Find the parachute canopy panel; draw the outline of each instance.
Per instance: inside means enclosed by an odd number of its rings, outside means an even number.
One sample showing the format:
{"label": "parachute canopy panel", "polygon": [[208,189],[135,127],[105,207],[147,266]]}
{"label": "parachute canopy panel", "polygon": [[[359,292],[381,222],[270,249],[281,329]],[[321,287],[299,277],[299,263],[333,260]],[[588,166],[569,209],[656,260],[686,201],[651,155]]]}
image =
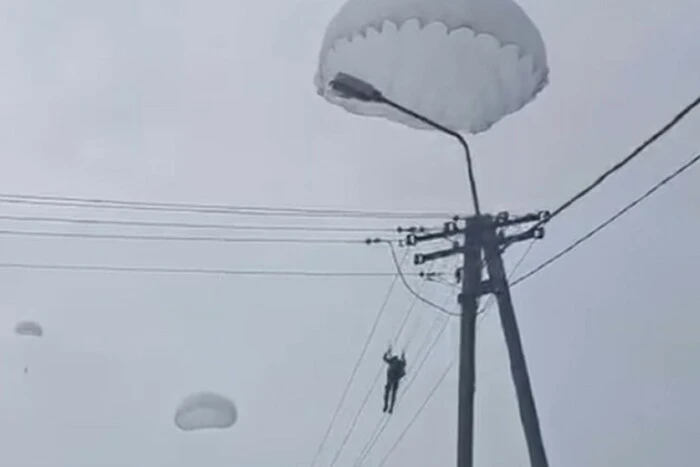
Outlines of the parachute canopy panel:
{"label": "parachute canopy panel", "polygon": [[237,410],[233,402],[224,396],[209,392],[199,392],[186,397],[177,408],[174,420],[179,429],[186,431],[190,431],[210,429],[223,429],[231,427],[237,420],[238,415]]}
{"label": "parachute canopy panel", "polygon": [[16,324],[15,329],[15,333],[22,336],[40,337],[43,336],[43,330],[41,326],[37,323],[33,321],[21,321]]}
{"label": "parachute canopy panel", "polygon": [[345,73],[371,84],[387,98],[456,131],[482,132],[505,116],[516,111],[529,102],[547,85],[549,73],[545,47],[539,31],[522,9],[512,0],[348,0],[329,24],[322,44],[315,81],[318,93],[330,102],[356,114],[382,117],[416,128],[431,128],[425,124],[385,104],[341,97],[331,89],[330,83],[338,73]]}

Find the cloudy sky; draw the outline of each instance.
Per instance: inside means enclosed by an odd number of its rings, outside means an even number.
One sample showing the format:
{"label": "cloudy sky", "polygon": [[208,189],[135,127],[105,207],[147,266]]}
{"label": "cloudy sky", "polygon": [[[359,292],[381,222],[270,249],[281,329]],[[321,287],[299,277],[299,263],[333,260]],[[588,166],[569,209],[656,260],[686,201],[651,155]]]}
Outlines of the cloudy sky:
{"label": "cloudy sky", "polygon": [[[170,202],[399,211],[466,212],[468,196],[460,150],[444,137],[346,113],[317,97],[312,82],[324,27],[341,4],[340,0],[196,1],[1,0],[0,5],[0,192]],[[391,281],[391,277],[284,277],[72,272],[0,269],[0,463],[11,467],[307,466],[313,457]],[[698,173],[691,171],[563,260],[513,290],[551,466],[686,466],[696,457],[700,428],[700,349],[697,274],[700,229]],[[700,4],[697,0],[564,2],[524,0],[520,2],[539,27],[547,45],[552,82],[535,102],[472,140],[483,203],[486,209],[520,212],[554,207],[627,153],[695,97],[700,89]],[[0,262],[278,271],[282,270],[392,272],[393,264],[386,248],[360,245],[256,244],[35,238],[23,234],[0,237]],[[639,159],[549,226],[547,238],[535,246],[522,268],[535,265],[596,225],[700,150],[700,112],[690,116]],[[497,315],[489,313],[479,327],[476,465],[525,465],[527,460]],[[282,226],[393,227],[395,222],[366,219],[308,219],[123,211],[0,203],[0,230],[170,235],[246,236],[245,232],[68,225],[6,220],[6,216],[22,216]],[[453,465],[456,455],[456,375],[453,369],[387,461],[386,466]],[[397,331],[412,300],[397,285],[318,464],[328,466],[381,365],[381,353]],[[455,356],[457,336],[454,322],[435,348],[368,457],[366,466],[379,464]],[[228,431],[182,434],[172,424],[174,406],[188,393],[203,389],[221,392],[235,400],[241,414],[238,423]],[[417,305],[397,346],[407,346],[410,368],[443,321],[434,310]],[[380,393],[373,393],[336,465],[352,466],[380,418]],[[42,340],[17,339],[12,328],[19,319],[37,319],[46,329]],[[454,308],[452,288],[427,283],[422,293]],[[335,234],[334,238],[362,238],[362,233]],[[506,260],[511,265],[520,255],[515,247]],[[294,231],[286,236],[325,236]]]}

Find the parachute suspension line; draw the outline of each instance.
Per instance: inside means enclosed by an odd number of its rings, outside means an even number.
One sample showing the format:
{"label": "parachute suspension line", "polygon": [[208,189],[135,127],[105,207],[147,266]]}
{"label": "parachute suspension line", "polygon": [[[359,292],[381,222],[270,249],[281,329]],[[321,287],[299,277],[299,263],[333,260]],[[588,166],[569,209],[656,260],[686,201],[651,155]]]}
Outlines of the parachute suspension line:
{"label": "parachute suspension line", "polygon": [[422,404],[409,422],[405,429],[402,432],[377,467],[383,467],[391,455],[403,439],[406,434],[412,426],[433,397],[442,384],[457,360],[456,355],[455,355],[434,386]]}
{"label": "parachute suspension line", "polygon": [[[422,323],[422,314],[419,314],[413,325],[411,330],[409,333],[407,341],[412,343]],[[448,266],[447,270],[454,270],[461,261],[459,258],[453,258],[451,261],[452,265]],[[438,320],[436,318],[433,322],[433,326],[435,326]],[[448,298],[446,298],[443,306],[447,305]],[[424,348],[427,344],[424,343],[420,348]],[[405,346],[408,348],[409,345]],[[446,296],[449,297],[449,295]]]}
{"label": "parachute suspension line", "polygon": [[[372,433],[360,452],[360,454],[354,464],[355,467],[364,462],[367,456],[376,442],[378,434],[382,432],[389,421],[389,417],[385,414],[382,415],[374,426]],[[405,347],[408,348],[411,344],[416,335],[415,325],[413,331],[406,341]],[[411,309],[413,309],[418,300],[417,296],[411,304]],[[419,352],[415,355],[420,355],[426,345],[425,342],[420,348]],[[420,323],[420,318],[415,322]],[[435,317],[435,321],[437,321],[439,317]],[[432,332],[432,326],[429,332]]]}
{"label": "parachute suspension line", "polygon": [[[416,358],[422,354],[419,365],[415,369],[410,372],[413,376],[397,398],[397,402],[401,403],[407,391],[416,379],[426,361],[440,340],[450,321],[448,317],[442,317],[438,315],[435,318],[423,341],[419,350],[416,354]],[[362,450],[360,455],[354,465],[356,467],[363,465],[367,459],[389,423],[391,417],[383,417],[378,420],[372,435],[367,442]],[[433,330],[441,323],[443,324],[431,344],[429,337],[433,334]],[[446,306],[448,301],[453,298],[453,294],[447,294],[442,306]]]}
{"label": "parachute suspension line", "polygon": [[[384,414],[377,420],[374,430],[362,449],[358,458],[354,465],[359,466],[364,462],[378,440],[378,438],[385,428],[390,418]],[[421,355],[427,346],[427,338],[426,338],[416,354],[416,360],[420,354]],[[436,323],[440,320],[439,316],[434,319],[433,324],[429,330],[427,337],[429,337],[432,333]],[[397,402],[401,401],[403,392],[397,397]]]}
{"label": "parachute suspension line", "polygon": [[[404,388],[398,398],[400,402],[404,396],[416,380],[419,373],[447,329],[449,323],[449,319],[436,317],[433,325],[426,336],[421,352],[428,344],[430,335],[432,334],[432,329],[442,321],[442,325],[438,333],[434,338],[430,346],[424,354],[418,367],[413,373],[413,377]],[[389,422],[388,418],[381,427],[378,425],[374,438],[366,449],[362,459],[357,462],[355,466],[361,466],[369,455],[377,441],[381,437]],[[492,304],[487,303],[482,310],[484,310]],[[445,372],[449,373],[449,367]],[[441,381],[445,378],[442,376]],[[422,411],[422,407],[418,412]],[[417,418],[417,414],[413,419]],[[438,388],[434,388],[434,391]],[[428,403],[426,401],[424,405]]]}
{"label": "parachute suspension line", "polygon": [[[420,370],[427,357],[425,353],[420,365],[414,370],[408,371],[413,374],[413,379],[412,377],[411,382],[415,380],[418,372],[420,372]],[[424,342],[416,356],[420,355],[426,347],[426,343]],[[407,349],[411,344],[413,340],[409,340],[405,342]],[[450,297],[449,293],[443,303],[443,306],[445,306]],[[444,318],[443,322],[445,326],[450,321],[448,318]],[[406,391],[410,385],[410,381],[403,390],[402,394],[406,392]],[[416,301],[413,301],[412,308],[416,303]],[[435,324],[434,322],[432,327],[431,325],[431,331]]]}
{"label": "parachute suspension line", "polygon": [[[415,422],[446,378],[452,368],[457,361],[456,353],[447,367],[433,388],[417,411],[389,450],[382,460],[377,466],[382,467],[401,442],[406,434]],[[485,305],[481,308],[480,313],[483,314],[490,308],[493,303],[492,301],[487,301]]]}
{"label": "parachute suspension line", "polygon": [[[408,322],[413,314],[416,305],[418,301],[418,297],[414,297],[395,336],[393,341],[393,345],[395,348],[398,347],[398,342],[402,336]],[[417,288],[417,293],[420,294],[425,287],[428,280],[427,279],[423,279],[420,284]],[[434,270],[435,264],[431,263],[427,271],[428,276]],[[408,346],[409,342],[406,342],[403,347],[405,350]]]}
{"label": "parachute suspension line", "polygon": [[[403,389],[402,395],[405,393],[415,380],[422,367],[429,356],[430,355],[445,331],[449,323],[449,318],[445,317],[441,321],[440,316],[437,315],[424,339],[417,355],[423,354],[423,358],[421,360],[419,365],[416,370],[411,372],[413,376],[407,385]],[[441,322],[442,324],[438,333],[434,338],[432,344],[429,344],[429,339],[433,331]],[[454,294],[447,293],[443,301],[442,306],[445,307],[450,299],[454,297]]]}
{"label": "parachute suspension line", "polygon": [[[398,272],[394,276],[376,316],[365,342],[343,391],[326,430],[317,450],[309,466],[314,467],[323,450],[347,395],[361,363],[368,349],[370,343],[377,329],[379,323],[386,310],[389,301],[400,275]],[[399,265],[404,264],[408,256],[409,251],[407,249]]]}
{"label": "parachute suspension line", "polygon": [[417,379],[418,375],[428,359],[441,339],[447,329],[449,324],[449,320],[442,319],[442,325],[438,333],[434,338],[427,351],[424,353],[420,363],[416,370],[413,372],[413,376],[411,380],[407,383],[402,392],[400,396],[406,395],[406,393]]}
{"label": "parachute suspension line", "polygon": [[[429,330],[419,348],[420,350],[415,354],[418,355],[428,346],[428,339],[432,333],[433,328],[435,328],[440,320],[439,321],[439,316],[436,316]],[[418,331],[422,322],[422,315],[418,315],[418,317],[412,327],[407,340],[409,343],[413,341],[418,333]],[[446,306],[449,299],[451,295],[448,293],[446,296],[442,306]],[[453,259],[452,262],[455,268],[460,259]],[[410,344],[406,345],[407,349]]]}
{"label": "parachute suspension line", "polygon": [[[409,333],[407,339],[408,342],[412,342],[415,338],[419,329],[421,326],[423,320],[422,319],[422,315],[419,315],[416,320],[415,320],[410,332]],[[408,344],[407,346],[406,345],[408,351]]]}
{"label": "parachute suspension line", "polygon": [[[378,384],[384,369],[381,365],[368,389],[362,402],[344,436],[340,446],[331,462],[329,467],[335,466],[352,434],[360,417],[364,410],[371,396]],[[408,320],[412,314],[418,301],[418,297],[414,297],[406,313],[401,325],[390,343],[392,342],[396,344],[405,327]],[[419,290],[423,290],[428,279],[424,279],[419,286]],[[429,271],[433,271],[431,267]],[[405,344],[409,345],[410,343]]]}
{"label": "parachute suspension line", "polygon": [[[423,354],[419,364],[416,369],[412,373],[413,377],[403,389],[397,398],[397,403],[401,403],[408,389],[416,379],[417,375],[421,370],[432,350],[440,339],[449,322],[448,319],[436,317],[435,320],[424,341],[424,346],[421,347],[419,354]],[[375,429],[376,435],[368,441],[362,459],[359,459],[357,465],[363,465],[367,458],[370,454],[379,440],[390,421],[390,417],[380,418],[378,429]],[[432,343],[426,352],[423,352],[429,343],[429,338],[433,330],[441,321],[443,324],[439,332],[435,337]]]}

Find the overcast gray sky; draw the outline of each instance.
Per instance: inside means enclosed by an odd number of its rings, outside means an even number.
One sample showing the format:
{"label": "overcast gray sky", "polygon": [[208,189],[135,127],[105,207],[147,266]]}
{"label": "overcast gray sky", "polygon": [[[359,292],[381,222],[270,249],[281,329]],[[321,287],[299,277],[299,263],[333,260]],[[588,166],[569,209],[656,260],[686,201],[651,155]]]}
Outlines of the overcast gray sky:
{"label": "overcast gray sky", "polygon": [[[325,25],[341,4],[341,0],[199,1],[0,1],[0,192],[164,201],[389,210],[466,211],[468,201],[462,157],[456,145],[440,135],[412,130],[381,120],[353,116],[317,97],[312,82]],[[0,414],[1,464],[14,467],[257,466],[309,465],[391,279],[185,276],[0,270]],[[550,462],[554,466],[686,466],[696,458],[700,427],[700,350],[697,273],[700,257],[699,174],[691,171],[575,252],[513,291]],[[565,2],[522,0],[521,4],[540,28],[548,48],[552,84],[530,105],[472,140],[482,200],[487,209],[519,212],[554,207],[622,157],[691,100],[700,91],[700,4],[697,0]],[[385,248],[341,245],[251,245],[46,239],[0,237],[0,262],[221,268],[391,271],[393,266]],[[546,239],[535,246],[524,267],[534,266],[624,205],[700,150],[700,113],[695,113],[613,179],[550,225]],[[526,456],[497,315],[490,314],[478,331],[477,466],[526,465]],[[453,465],[456,452],[456,373],[452,371],[386,466]],[[407,310],[409,295],[397,287],[321,459],[327,466],[380,364],[381,354]],[[239,423],[225,432],[182,434],[172,424],[173,408],[182,396],[204,388],[233,397],[240,411]],[[370,456],[368,466],[378,464],[454,356],[457,344],[455,322],[426,364]],[[0,204],[0,214],[154,220],[154,214]],[[374,394],[337,466],[351,466],[380,416],[380,395]],[[430,308],[418,307],[409,324],[416,337],[408,349],[409,365],[437,316]],[[134,233],[134,229],[28,224],[0,221],[0,229],[49,230]],[[40,320],[47,333],[41,341],[18,340],[11,330],[18,319]],[[261,219],[158,214],[158,221],[261,223]],[[429,283],[423,293],[454,307],[448,288]],[[172,229],[136,229],[136,233],[183,234]],[[303,220],[263,219],[277,225]],[[506,262],[520,257],[514,247]]]}

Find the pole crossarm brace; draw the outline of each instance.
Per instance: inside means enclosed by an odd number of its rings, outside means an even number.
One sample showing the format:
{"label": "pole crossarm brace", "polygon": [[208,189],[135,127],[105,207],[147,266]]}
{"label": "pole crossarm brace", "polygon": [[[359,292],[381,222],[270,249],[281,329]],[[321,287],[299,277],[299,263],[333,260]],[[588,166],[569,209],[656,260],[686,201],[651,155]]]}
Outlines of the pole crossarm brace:
{"label": "pole crossarm brace", "polygon": [[414,265],[421,265],[427,262],[452,256],[457,254],[461,254],[463,250],[463,247],[453,247],[455,248],[428,253],[419,253],[414,255]]}
{"label": "pole crossarm brace", "polygon": [[544,238],[544,228],[540,226],[533,229],[529,229],[524,232],[507,236],[502,234],[499,239],[499,246],[504,245],[509,245],[515,243],[532,239],[536,239],[538,240]]}
{"label": "pole crossarm brace", "polygon": [[444,224],[442,231],[423,234],[417,234],[414,232],[409,233],[406,237],[405,241],[407,246],[413,246],[426,241],[448,238],[460,233],[456,221],[451,221]]}

